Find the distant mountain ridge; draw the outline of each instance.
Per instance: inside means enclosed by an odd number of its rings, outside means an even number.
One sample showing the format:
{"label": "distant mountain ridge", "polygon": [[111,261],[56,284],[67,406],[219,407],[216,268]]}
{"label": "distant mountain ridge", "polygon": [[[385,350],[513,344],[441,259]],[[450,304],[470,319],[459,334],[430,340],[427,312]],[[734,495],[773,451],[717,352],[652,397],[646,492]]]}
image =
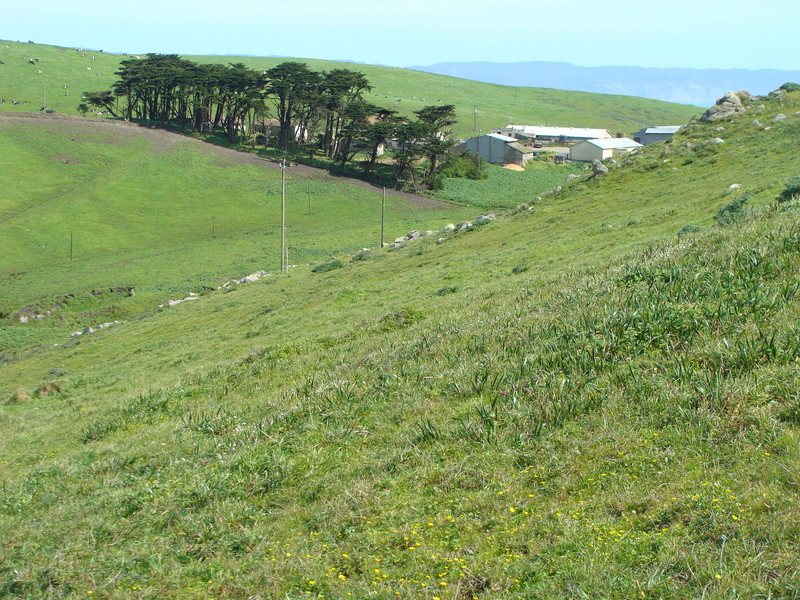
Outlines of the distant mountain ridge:
{"label": "distant mountain ridge", "polygon": [[624,66],[583,67],[564,62],[531,61],[510,63],[476,62],[448,62],[427,66],[410,66],[409,69],[495,84],[534,87],[541,87],[599,93],[630,95],[704,107],[711,105],[728,90],[746,89],[754,94],[761,95],[768,93],[788,81],[800,82],[800,70],[761,69],[757,70],[729,69],[657,68]]}

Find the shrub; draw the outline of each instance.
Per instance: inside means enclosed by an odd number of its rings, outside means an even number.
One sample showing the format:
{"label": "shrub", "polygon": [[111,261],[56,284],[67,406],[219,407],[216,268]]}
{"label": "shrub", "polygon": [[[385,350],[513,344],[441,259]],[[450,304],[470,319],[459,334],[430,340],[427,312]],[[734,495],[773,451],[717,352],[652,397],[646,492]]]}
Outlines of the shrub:
{"label": "shrub", "polygon": [[794,176],[787,182],[784,190],[778,195],[777,200],[782,203],[800,199],[800,176]]}
{"label": "shrub", "polygon": [[313,268],[312,267],[312,272],[317,273],[322,273],[330,271],[341,268],[345,265],[340,261],[339,259],[320,264]]}
{"label": "shrub", "polygon": [[745,206],[749,200],[749,193],[747,193],[737,196],[734,200],[720,208],[714,219],[719,225],[724,226],[730,225],[741,220],[747,216],[747,211]]}
{"label": "shrub", "polygon": [[475,180],[479,180],[489,178],[482,163],[477,156],[470,153],[465,153],[457,156],[454,156],[445,169],[441,173],[444,177],[457,178],[465,178]]}
{"label": "shrub", "polygon": [[788,82],[781,85],[779,89],[787,92],[791,92],[800,91],[800,84],[796,83]]}

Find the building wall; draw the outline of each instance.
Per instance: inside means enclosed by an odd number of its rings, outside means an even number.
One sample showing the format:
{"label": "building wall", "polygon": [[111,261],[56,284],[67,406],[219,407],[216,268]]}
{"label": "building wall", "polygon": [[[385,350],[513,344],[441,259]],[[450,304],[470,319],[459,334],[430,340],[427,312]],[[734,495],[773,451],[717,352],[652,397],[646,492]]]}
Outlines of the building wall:
{"label": "building wall", "polygon": [[604,150],[592,144],[586,142],[582,142],[575,145],[570,148],[570,159],[574,161],[590,162],[594,160],[603,160],[606,158],[611,156],[611,150],[606,151],[609,153],[607,157],[604,157]]}
{"label": "building wall", "polygon": [[664,133],[662,134],[644,134],[640,143],[646,146],[654,143],[660,141],[666,140],[670,138],[673,134]]}
{"label": "building wall", "polygon": [[476,138],[471,138],[466,141],[466,147],[469,152],[480,156],[482,160],[497,164],[504,164],[506,159],[506,142],[484,135]]}
{"label": "building wall", "polygon": [[505,162],[507,164],[515,164],[520,166],[524,166],[527,161],[532,157],[532,154],[523,154],[516,150],[509,147],[506,157]]}

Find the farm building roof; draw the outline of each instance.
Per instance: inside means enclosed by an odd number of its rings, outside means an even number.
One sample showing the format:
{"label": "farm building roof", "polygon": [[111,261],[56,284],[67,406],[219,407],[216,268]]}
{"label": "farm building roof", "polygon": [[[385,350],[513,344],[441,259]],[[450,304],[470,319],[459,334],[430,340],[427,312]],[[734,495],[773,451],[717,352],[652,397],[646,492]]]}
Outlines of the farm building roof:
{"label": "farm building roof", "polygon": [[507,136],[499,134],[491,133],[493,134],[486,134],[486,137],[491,137],[491,138],[506,142],[516,142],[516,138],[514,138]]}
{"label": "farm building roof", "polygon": [[532,153],[534,151],[532,148],[524,146],[516,142],[512,142],[514,143],[509,143],[507,147],[512,148],[524,154],[528,153]]}
{"label": "farm building roof", "polygon": [[543,126],[515,125],[510,125],[503,130],[507,131],[511,131],[529,136],[557,137],[591,139],[602,138],[610,138],[611,134],[606,129],[600,129],[569,127]]}
{"label": "farm building roof", "polygon": [[645,129],[645,134],[673,134],[677,132],[682,126],[656,126],[654,127],[650,127]]}
{"label": "farm building roof", "polygon": [[603,149],[612,149],[631,148],[642,147],[642,144],[628,138],[608,138],[606,139],[593,139],[587,140],[583,143],[588,143]]}

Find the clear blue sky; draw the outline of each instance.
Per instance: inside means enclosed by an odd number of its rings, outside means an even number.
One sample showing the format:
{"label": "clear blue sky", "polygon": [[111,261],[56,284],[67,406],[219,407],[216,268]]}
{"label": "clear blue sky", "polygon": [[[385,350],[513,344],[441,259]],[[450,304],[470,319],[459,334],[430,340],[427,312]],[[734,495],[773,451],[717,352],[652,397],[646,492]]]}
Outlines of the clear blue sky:
{"label": "clear blue sky", "polygon": [[74,0],[8,0],[0,13],[0,38],[129,53],[227,54],[337,59],[395,66],[426,65],[448,61],[562,61],[584,66],[619,65],[662,67],[800,69],[798,34],[800,2],[791,0],[510,0],[495,2],[468,0],[322,0],[281,1],[269,0],[129,0],[122,2]]}

